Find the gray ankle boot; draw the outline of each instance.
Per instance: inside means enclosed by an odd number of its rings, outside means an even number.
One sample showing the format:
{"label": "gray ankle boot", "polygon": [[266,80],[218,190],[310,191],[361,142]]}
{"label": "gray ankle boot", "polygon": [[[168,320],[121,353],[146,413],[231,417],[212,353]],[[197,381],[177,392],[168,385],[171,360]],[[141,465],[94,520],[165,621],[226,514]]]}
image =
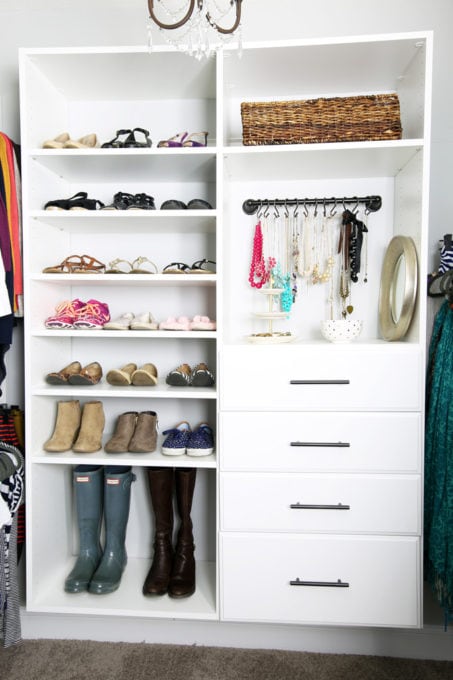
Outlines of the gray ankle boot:
{"label": "gray ankle boot", "polygon": [[100,563],[89,585],[89,593],[101,594],[113,592],[119,587],[123,571],[127,562],[127,556],[125,544],[126,532],[130,506],[131,483],[135,480],[135,476],[131,471],[131,467],[121,466],[105,466],[104,471],[104,510],[105,532],[106,536],[104,552]]}
{"label": "gray ankle boot", "polygon": [[96,570],[101,559],[102,553],[100,542],[100,531],[102,515],[104,474],[102,466],[88,465],[79,465],[73,469],[73,485],[76,502],[79,536],[79,554],[72,570],[65,581],[64,590],[69,593],[75,593],[86,591],[92,576]]}

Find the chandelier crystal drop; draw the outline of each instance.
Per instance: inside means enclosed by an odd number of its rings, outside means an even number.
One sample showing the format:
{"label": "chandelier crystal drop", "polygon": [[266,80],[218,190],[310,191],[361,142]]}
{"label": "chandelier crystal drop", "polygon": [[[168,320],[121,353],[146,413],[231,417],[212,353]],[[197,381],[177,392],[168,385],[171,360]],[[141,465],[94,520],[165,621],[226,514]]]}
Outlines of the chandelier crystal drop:
{"label": "chandelier crystal drop", "polygon": [[149,17],[147,26],[148,42],[149,50],[153,49],[153,30],[157,29],[164,38],[166,42],[178,49],[200,60],[208,57],[228,43],[237,37],[237,46],[240,54],[242,49],[241,18],[242,0],[148,0]]}

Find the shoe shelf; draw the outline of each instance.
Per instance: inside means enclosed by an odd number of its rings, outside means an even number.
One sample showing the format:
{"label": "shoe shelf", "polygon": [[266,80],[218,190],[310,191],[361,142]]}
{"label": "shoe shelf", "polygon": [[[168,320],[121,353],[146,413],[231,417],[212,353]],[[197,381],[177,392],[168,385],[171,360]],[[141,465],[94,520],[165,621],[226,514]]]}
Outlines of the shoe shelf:
{"label": "shoe shelf", "polygon": [[[79,465],[83,464],[98,465],[114,465],[125,466],[132,465],[140,468],[144,468],[156,466],[161,467],[188,467],[200,469],[210,469],[215,470],[217,466],[217,457],[215,452],[206,456],[194,457],[185,455],[175,456],[167,456],[158,451],[165,437],[158,435],[158,446],[155,452],[143,454],[108,454],[102,450],[93,454],[78,454],[71,451],[53,454],[42,452],[32,452],[32,463],[47,465]],[[104,438],[106,442],[113,433],[108,434]]]}
{"label": "shoe shelf", "polygon": [[175,340],[216,340],[218,336],[217,331],[119,331],[104,331],[106,330],[78,331],[38,329],[32,331],[32,337],[55,338],[61,338],[66,337],[91,339],[127,339],[128,341],[141,338],[146,338],[146,340],[158,339]]}
{"label": "shoe shelf", "polygon": [[41,274],[31,275],[30,279],[37,282],[43,282],[57,284],[89,285],[90,287],[117,286],[142,286],[146,283],[146,287],[170,287],[179,286],[183,287],[202,286],[211,287],[216,285],[218,277],[214,274],[102,274]]}
{"label": "shoe shelf", "polygon": [[215,233],[218,214],[217,210],[157,210],[153,211],[145,210],[124,211],[118,210],[102,210],[82,212],[74,211],[48,211],[42,210],[30,211],[30,217],[34,228],[39,228],[39,224],[45,224],[57,229],[74,233],[91,233],[95,229],[110,234],[123,234],[125,229],[132,230],[136,233],[146,234],[151,230],[155,233],[178,232],[186,234],[199,233]]}
{"label": "shoe shelf", "polygon": [[131,150],[123,149],[116,151],[99,149],[87,150],[37,150],[30,153],[30,170],[37,171],[38,167],[57,176],[63,177],[66,181],[86,185],[94,182],[113,183],[124,182],[128,175],[133,176],[135,182],[153,183],[171,181],[187,181],[188,177],[192,181],[211,182],[215,176],[216,158],[216,149],[210,146],[194,150],[138,149]]}
{"label": "shoe shelf", "polygon": [[[217,456],[162,455],[163,433],[185,419],[194,428],[205,421],[217,432],[217,388],[171,387],[164,382],[166,374],[184,362],[193,367],[204,361],[216,375],[218,331],[65,331],[45,329],[44,322],[62,300],[98,298],[108,304],[112,321],[129,310],[136,315],[148,310],[158,323],[171,316],[207,315],[216,319],[219,276],[215,274],[168,275],[160,272],[173,261],[191,264],[203,259],[217,261],[220,241],[221,167],[217,145],[218,89],[217,58],[199,62],[170,49],[118,48],[24,50],[20,57],[25,240],[24,244],[27,411],[27,505],[29,509],[27,536],[27,608],[31,611],[93,615],[204,619],[218,619],[217,510]],[[82,465],[133,466],[137,479],[132,488],[127,537],[128,562],[118,590],[104,598],[86,593],[67,594],[62,587],[78,552],[77,520],[72,500],[72,467]],[[146,470],[155,467],[197,469],[197,478],[192,512],[196,550],[196,593],[182,600],[145,597],[141,588],[150,565],[153,541],[153,516]],[[107,454],[103,448],[93,454],[77,454],[71,450],[51,455],[42,448],[54,427],[58,401],[80,400],[80,405],[100,400],[105,416],[103,446],[112,437],[121,413],[156,411],[158,422],[157,447],[151,454]],[[143,256],[156,264],[158,274],[43,274],[42,269],[62,263],[72,254],[88,254],[106,265],[120,257],[130,263]],[[131,126],[149,129],[152,147],[140,148],[42,149],[42,142],[67,130],[72,140],[95,132],[99,145],[112,139],[118,129]],[[67,198],[81,191],[109,206],[117,192],[144,193],[154,198],[156,210],[43,210],[48,201]],[[45,376],[72,361],[101,363],[104,375],[97,385],[67,389],[45,384]],[[104,379],[109,369],[122,367],[130,361],[139,366],[152,361],[160,374],[156,387],[113,387]],[[158,148],[158,142],[188,128],[188,132],[209,131],[206,148]],[[160,210],[163,201],[174,199],[187,203],[197,198],[210,202],[212,209]],[[52,490],[53,503],[42,504],[42,494]],[[50,537],[43,534],[51,523],[53,528]]]}
{"label": "shoe shelf", "polygon": [[61,399],[76,398],[94,398],[98,399],[109,398],[120,398],[128,399],[132,398],[147,399],[153,398],[172,399],[208,399],[215,400],[217,397],[216,387],[176,387],[165,384],[161,379],[155,387],[139,387],[133,386],[117,387],[101,382],[94,386],[85,387],[76,387],[72,386],[69,391],[67,386],[59,387],[52,386],[43,383],[39,385],[33,386],[32,391],[34,395],[41,396],[50,396],[57,397]]}
{"label": "shoe shelf", "polygon": [[90,616],[107,616],[172,619],[217,620],[216,605],[216,563],[207,561],[197,561],[196,566],[197,589],[190,598],[176,600],[166,596],[152,598],[143,596],[136,585],[143,583],[150,565],[150,559],[128,557],[128,563],[123,575],[121,586],[117,591],[106,596],[102,596],[79,592],[76,596],[64,592],[63,583],[74,564],[74,555],[66,559],[63,564],[59,563],[57,569],[53,568],[41,578],[35,594],[31,596],[27,604],[27,611],[54,614],[76,614]]}

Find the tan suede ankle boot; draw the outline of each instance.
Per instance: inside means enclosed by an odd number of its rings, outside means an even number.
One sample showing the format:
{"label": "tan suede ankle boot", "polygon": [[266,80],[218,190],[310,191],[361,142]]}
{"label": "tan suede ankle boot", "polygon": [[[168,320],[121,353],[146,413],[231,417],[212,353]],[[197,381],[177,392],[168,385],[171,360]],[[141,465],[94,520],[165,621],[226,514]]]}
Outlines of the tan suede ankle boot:
{"label": "tan suede ankle boot", "polygon": [[139,413],[134,433],[128,447],[128,451],[134,453],[146,453],[155,451],[157,442],[157,414],[153,411],[147,411]]}
{"label": "tan suede ankle boot", "polygon": [[78,400],[60,401],[57,404],[57,414],[54,432],[50,438],[43,446],[44,450],[54,453],[63,452],[71,449],[79,430],[81,419],[81,412],[80,405]]}
{"label": "tan suede ankle boot", "polygon": [[80,431],[76,441],[72,448],[74,452],[85,453],[91,453],[97,451],[102,448],[102,436],[105,423],[105,418],[102,401],[92,401],[84,404],[82,413]]}
{"label": "tan suede ankle boot", "polygon": [[138,412],[134,412],[126,412],[120,415],[117,420],[114,434],[106,444],[105,443],[104,449],[106,453],[123,453],[128,451],[128,447],[134,433],[138,416]]}

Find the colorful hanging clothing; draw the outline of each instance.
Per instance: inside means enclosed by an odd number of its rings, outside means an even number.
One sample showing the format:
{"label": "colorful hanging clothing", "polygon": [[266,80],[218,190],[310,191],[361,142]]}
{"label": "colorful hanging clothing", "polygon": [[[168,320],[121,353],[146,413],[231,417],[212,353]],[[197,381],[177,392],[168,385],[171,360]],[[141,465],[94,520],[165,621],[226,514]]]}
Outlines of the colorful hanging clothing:
{"label": "colorful hanging clothing", "polygon": [[438,602],[444,609],[446,620],[453,614],[453,311],[448,301],[445,301],[436,316],[430,343],[427,382],[427,396],[425,447],[424,537],[425,578],[429,583]]}

